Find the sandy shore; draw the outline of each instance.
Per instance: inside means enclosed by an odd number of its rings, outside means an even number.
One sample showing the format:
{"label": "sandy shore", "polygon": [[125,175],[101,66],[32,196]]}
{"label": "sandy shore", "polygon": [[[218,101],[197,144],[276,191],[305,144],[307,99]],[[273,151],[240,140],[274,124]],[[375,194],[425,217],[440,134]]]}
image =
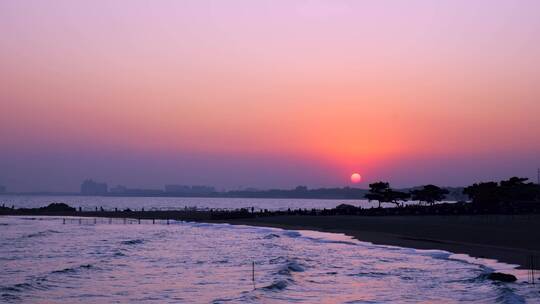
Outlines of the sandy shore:
{"label": "sandy shore", "polygon": [[377,217],[343,216],[282,216],[216,221],[211,222],[273,227],[295,230],[314,230],[328,232],[344,233],[362,241],[378,244],[391,245],[421,249],[438,249],[456,253],[464,253],[473,257],[495,259],[502,262],[518,265],[522,268],[529,268],[529,257],[533,255],[540,256],[540,215],[478,215],[476,216],[391,216]]}

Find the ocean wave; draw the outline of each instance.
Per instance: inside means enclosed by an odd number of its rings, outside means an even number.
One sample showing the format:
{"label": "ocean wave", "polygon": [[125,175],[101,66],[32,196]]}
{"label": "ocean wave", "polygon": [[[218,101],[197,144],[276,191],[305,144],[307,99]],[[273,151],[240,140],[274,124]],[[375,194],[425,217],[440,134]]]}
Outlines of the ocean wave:
{"label": "ocean wave", "polygon": [[292,238],[300,237],[303,235],[299,232],[295,231],[286,231],[282,234],[284,235]]}
{"label": "ocean wave", "polygon": [[126,256],[123,252],[119,251],[116,252],[112,255],[115,257],[122,257]]}
{"label": "ocean wave", "polygon": [[280,291],[286,289],[289,285],[290,284],[288,280],[278,280],[276,281],[275,281],[271,284],[262,288],[263,289],[267,290]]}
{"label": "ocean wave", "polygon": [[390,274],[390,273],[381,272],[373,271],[370,271],[366,272],[359,272],[350,274],[346,274],[349,276],[356,277],[378,278],[379,278],[391,275]]}
{"label": "ocean wave", "polygon": [[351,241],[333,240],[321,239],[313,238],[309,238],[310,240],[321,243],[328,244],[337,244],[354,245],[354,246],[358,245],[358,243]]}
{"label": "ocean wave", "polygon": [[[499,304],[497,303],[504,304],[519,304],[528,303],[528,301],[522,296],[518,294],[512,289],[507,287],[504,284],[494,283],[499,285],[494,294],[482,299],[475,299],[474,303],[487,304],[494,304],[492,303]],[[529,299],[534,299],[534,294],[531,298]],[[537,303],[536,301],[531,303]]]}
{"label": "ocean wave", "polygon": [[0,296],[0,298],[2,302],[11,303],[21,302],[22,300],[21,298],[15,295],[7,293],[2,293]]}
{"label": "ocean wave", "polygon": [[225,264],[229,263],[229,260],[227,259],[223,259],[221,260],[213,261],[212,264]]}
{"label": "ocean wave", "polygon": [[266,239],[272,239],[281,237],[279,235],[274,233],[270,233],[270,234],[264,236],[263,238]]}
{"label": "ocean wave", "polygon": [[303,272],[305,271],[304,267],[299,264],[298,262],[294,261],[288,261],[280,270],[279,268],[278,274],[290,276],[292,272]]}
{"label": "ocean wave", "polygon": [[5,292],[20,292],[22,291],[18,288],[14,286],[0,286],[0,291]]}
{"label": "ocean wave", "polygon": [[59,286],[54,283],[59,279],[57,278],[50,280],[50,276],[56,276],[64,274],[73,274],[85,270],[97,268],[90,264],[84,264],[79,266],[67,268],[50,272],[48,275],[31,277],[27,281],[23,283],[19,283],[9,286],[0,286],[0,292],[4,293],[2,297],[6,296],[8,297],[14,293],[20,293],[24,294],[33,292],[38,291],[44,291],[53,289]]}
{"label": "ocean wave", "polygon": [[5,292],[11,292],[20,293],[28,291],[37,290],[45,290],[49,289],[49,286],[41,282],[44,282],[42,281],[33,281],[30,283],[21,283],[15,284],[11,286],[4,286],[0,287],[0,291]]}
{"label": "ocean wave", "polygon": [[494,300],[495,303],[502,303],[517,304],[526,303],[526,302],[525,298],[520,295],[516,294],[511,288],[509,288],[505,285],[498,288],[499,292],[497,296]]}
{"label": "ocean wave", "polygon": [[237,303],[257,303],[261,300],[257,294],[253,293],[250,291],[243,291],[239,297],[223,298],[218,298],[211,301],[210,303],[215,304],[226,303],[230,302]]}
{"label": "ocean wave", "polygon": [[41,237],[48,236],[54,234],[61,233],[61,232],[53,230],[44,230],[46,231],[42,231],[35,233],[29,234],[25,236],[24,237],[24,238],[28,238]]}
{"label": "ocean wave", "polygon": [[162,231],[155,233],[153,236],[153,238],[158,239],[164,238],[171,233],[168,231]]}
{"label": "ocean wave", "polygon": [[176,221],[182,224],[188,224],[189,226],[196,227],[210,227],[210,228],[222,226],[224,225],[222,224],[207,223],[201,222],[194,222]]}
{"label": "ocean wave", "polygon": [[303,272],[304,270],[304,268],[296,262],[295,261],[291,261],[286,265],[288,270],[294,272]]}
{"label": "ocean wave", "polygon": [[281,256],[277,256],[279,257],[272,258],[269,260],[269,264],[281,264],[283,269],[288,269],[294,272],[300,272],[305,270],[301,263],[297,261],[297,259],[289,257]]}
{"label": "ocean wave", "polygon": [[95,268],[93,265],[89,264],[85,264],[75,267],[66,268],[61,270],[52,271],[51,273],[56,274],[63,274],[76,273],[82,270]]}
{"label": "ocean wave", "polygon": [[131,240],[128,240],[120,242],[125,245],[135,245],[144,243],[145,242],[141,239],[135,239]]}
{"label": "ocean wave", "polygon": [[[452,254],[452,253],[446,251],[436,250],[422,250],[420,252],[428,256],[436,259],[440,259],[449,260],[449,259]],[[419,250],[414,249],[414,251],[419,252]]]}
{"label": "ocean wave", "polygon": [[285,263],[289,260],[285,257],[283,256],[277,256],[279,257],[271,258],[269,261],[270,264],[280,264]]}

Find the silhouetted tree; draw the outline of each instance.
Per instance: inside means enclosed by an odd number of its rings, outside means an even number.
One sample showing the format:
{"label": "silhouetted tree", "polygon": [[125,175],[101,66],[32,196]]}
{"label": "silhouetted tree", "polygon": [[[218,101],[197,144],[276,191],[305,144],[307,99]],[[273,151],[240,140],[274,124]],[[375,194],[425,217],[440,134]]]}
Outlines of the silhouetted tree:
{"label": "silhouetted tree", "polygon": [[500,182],[500,188],[501,200],[506,202],[525,201],[532,201],[536,199],[538,195],[538,185],[531,183],[525,183],[529,178],[525,178],[513,177],[508,180],[504,180]]}
{"label": "silhouetted tree", "polygon": [[389,183],[380,181],[382,182],[378,182],[370,184],[369,185],[370,188],[369,193],[365,194],[365,198],[367,198],[370,202],[374,200],[378,201],[379,205],[379,209],[381,207],[381,203],[386,201],[385,192],[386,192],[390,189],[389,184]]}
{"label": "silhouetted tree", "polygon": [[540,187],[532,183],[526,183],[527,178],[512,177],[510,179],[501,181],[499,184],[495,182],[490,182],[474,184],[464,189],[463,193],[469,196],[473,203],[486,207],[493,208],[500,205],[502,203],[506,204],[527,201],[533,201],[539,198],[540,194]]}
{"label": "silhouetted tree", "polygon": [[405,192],[398,191],[390,189],[390,190],[385,193],[386,198],[385,201],[391,203],[396,204],[397,208],[399,205],[401,200],[402,201],[407,201],[410,197],[411,196],[409,193]]}
{"label": "silhouetted tree", "polygon": [[434,185],[428,184],[430,185],[426,185],[421,189],[417,189],[410,191],[411,196],[412,196],[411,200],[416,200],[420,202],[425,202],[431,205],[438,201],[442,201],[449,192],[448,190],[439,187]]}
{"label": "silhouetted tree", "polygon": [[393,203],[399,206],[399,201],[406,201],[410,196],[410,194],[405,192],[396,191],[390,188],[389,183],[385,182],[377,182],[369,185],[370,189],[368,194],[364,195],[369,201],[376,200],[379,204],[379,208],[381,207],[381,203]]}
{"label": "silhouetted tree", "polygon": [[469,196],[473,203],[484,206],[493,206],[497,204],[501,201],[500,188],[496,182],[485,182],[481,183],[476,183],[463,189],[463,193]]}

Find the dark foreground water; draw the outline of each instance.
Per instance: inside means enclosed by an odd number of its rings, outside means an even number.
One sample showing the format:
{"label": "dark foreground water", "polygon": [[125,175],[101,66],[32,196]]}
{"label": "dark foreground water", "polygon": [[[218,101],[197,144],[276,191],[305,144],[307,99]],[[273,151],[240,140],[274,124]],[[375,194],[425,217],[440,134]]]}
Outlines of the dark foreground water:
{"label": "dark foreground water", "polygon": [[[124,224],[122,219],[96,219],[68,220],[64,225],[62,219],[47,217],[0,217],[0,301],[11,303],[289,303],[453,303],[461,302],[482,303],[539,303],[539,288],[525,283],[526,272],[512,270],[512,266],[439,251],[427,251],[374,245],[356,241],[344,235],[303,231],[288,231],[268,228],[176,222],[170,224],[145,222],[141,224]],[[512,284],[495,283],[485,279],[485,275],[495,268],[520,275],[520,281]],[[255,289],[252,278],[252,262],[255,262]]]}

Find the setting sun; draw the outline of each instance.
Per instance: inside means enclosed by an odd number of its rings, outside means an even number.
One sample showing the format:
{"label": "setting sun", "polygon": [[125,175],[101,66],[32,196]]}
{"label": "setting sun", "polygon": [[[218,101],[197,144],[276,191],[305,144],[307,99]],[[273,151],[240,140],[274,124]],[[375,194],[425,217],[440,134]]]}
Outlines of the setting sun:
{"label": "setting sun", "polygon": [[350,178],[351,182],[354,183],[358,183],[362,180],[362,176],[361,175],[357,173],[353,173]]}

